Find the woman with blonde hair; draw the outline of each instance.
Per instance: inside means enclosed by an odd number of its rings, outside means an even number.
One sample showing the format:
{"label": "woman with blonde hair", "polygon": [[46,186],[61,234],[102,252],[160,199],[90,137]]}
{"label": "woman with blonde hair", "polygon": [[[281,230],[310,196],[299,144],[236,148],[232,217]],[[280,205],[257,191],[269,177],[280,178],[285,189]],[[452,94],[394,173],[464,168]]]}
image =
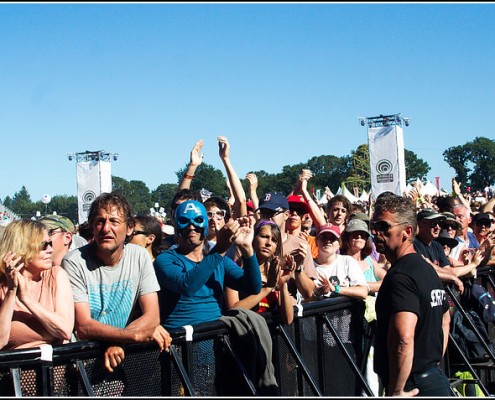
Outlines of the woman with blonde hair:
{"label": "woman with blonde hair", "polygon": [[37,347],[43,344],[60,344],[68,342],[71,337],[74,325],[74,306],[70,281],[66,272],[59,266],[52,266],[52,248],[48,233],[43,224],[37,221],[24,219],[12,222],[6,228],[0,242],[0,349],[15,349]]}

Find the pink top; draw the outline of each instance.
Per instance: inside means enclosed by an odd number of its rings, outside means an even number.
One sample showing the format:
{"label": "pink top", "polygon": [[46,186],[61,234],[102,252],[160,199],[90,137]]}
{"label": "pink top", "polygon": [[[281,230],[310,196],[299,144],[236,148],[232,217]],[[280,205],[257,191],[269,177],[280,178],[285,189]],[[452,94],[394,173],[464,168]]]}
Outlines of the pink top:
{"label": "pink top", "polygon": [[[42,344],[62,344],[64,340],[54,337],[48,333],[39,320],[16,298],[9,341],[3,350],[7,350],[38,347]],[[29,297],[39,302],[46,309],[50,311],[56,312],[57,308],[55,296],[57,287],[57,278],[62,267],[56,266],[48,270],[41,272],[41,279],[34,285],[29,287]],[[3,278],[0,282],[0,301],[4,300],[7,290],[6,283]]]}

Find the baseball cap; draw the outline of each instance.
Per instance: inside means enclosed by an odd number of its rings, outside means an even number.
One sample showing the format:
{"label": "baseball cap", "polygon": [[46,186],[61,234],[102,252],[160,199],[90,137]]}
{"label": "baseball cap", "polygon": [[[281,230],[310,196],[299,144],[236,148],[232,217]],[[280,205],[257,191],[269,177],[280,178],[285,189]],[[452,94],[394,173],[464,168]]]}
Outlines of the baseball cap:
{"label": "baseball cap", "polygon": [[490,215],[487,213],[477,213],[476,215],[475,213],[473,220],[475,223],[481,220],[489,221],[488,222],[489,225],[490,223]]}
{"label": "baseball cap", "polygon": [[450,222],[455,223],[458,229],[462,227],[461,223],[458,221],[453,213],[445,211],[447,212],[445,212],[440,213],[446,217],[445,222]]}
{"label": "baseball cap", "polygon": [[328,232],[332,233],[333,234],[338,238],[340,238],[341,234],[340,229],[338,226],[328,223],[330,224],[323,224],[319,226],[316,237],[317,238],[322,234]]}
{"label": "baseball cap", "polygon": [[292,195],[287,198],[288,204],[289,202],[289,207],[292,205],[298,205],[302,207],[305,211],[307,213],[311,212],[308,204],[302,195]]}
{"label": "baseball cap", "polygon": [[367,223],[365,221],[358,219],[353,219],[348,221],[347,226],[346,224],[345,232],[364,232],[370,235],[370,234]]}
{"label": "baseball cap", "polygon": [[259,204],[259,209],[269,209],[275,211],[283,211],[289,209],[289,205],[287,199],[283,194],[274,192],[270,192],[261,197]]}
{"label": "baseball cap", "polygon": [[441,219],[445,220],[446,216],[441,214],[436,211],[432,209],[423,209],[417,213],[417,220],[419,221],[425,219],[430,220],[437,219]]}
{"label": "baseball cap", "polygon": [[73,233],[75,229],[74,225],[70,219],[66,217],[58,215],[46,215],[39,220],[46,226],[46,228],[49,230],[60,228],[64,231]]}
{"label": "baseball cap", "polygon": [[452,249],[452,248],[456,247],[459,243],[456,239],[450,237],[447,232],[446,230],[442,230],[438,237],[434,239],[435,241],[439,242],[442,246],[446,245]]}
{"label": "baseball cap", "polygon": [[352,213],[349,217],[349,221],[356,219],[364,221],[367,225],[369,229],[370,218],[368,214],[360,212],[356,213]]}

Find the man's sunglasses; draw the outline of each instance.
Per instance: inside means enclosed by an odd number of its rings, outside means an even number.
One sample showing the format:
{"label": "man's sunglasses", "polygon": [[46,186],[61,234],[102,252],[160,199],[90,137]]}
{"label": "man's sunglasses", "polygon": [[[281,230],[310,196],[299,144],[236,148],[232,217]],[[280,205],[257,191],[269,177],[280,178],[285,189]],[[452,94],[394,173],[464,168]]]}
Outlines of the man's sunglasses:
{"label": "man's sunglasses", "polygon": [[370,221],[370,231],[373,233],[379,232],[384,233],[388,232],[391,228],[400,225],[407,224],[407,222],[402,222],[395,224],[390,224],[389,222],[385,221],[381,220],[383,221]]}
{"label": "man's sunglasses", "polygon": [[260,209],[259,212],[261,218],[264,219],[269,219],[274,217],[284,212],[284,210],[280,210],[276,211],[267,209]]}

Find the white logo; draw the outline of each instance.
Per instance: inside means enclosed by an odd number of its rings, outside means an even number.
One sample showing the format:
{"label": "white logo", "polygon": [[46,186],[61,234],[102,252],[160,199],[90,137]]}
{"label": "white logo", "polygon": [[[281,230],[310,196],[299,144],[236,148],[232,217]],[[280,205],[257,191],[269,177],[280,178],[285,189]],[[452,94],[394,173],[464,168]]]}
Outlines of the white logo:
{"label": "white logo", "polygon": [[440,289],[435,289],[431,291],[431,307],[440,306],[443,304],[443,300],[446,298],[446,294],[444,290]]}
{"label": "white logo", "polygon": [[194,203],[190,203],[188,204],[187,204],[183,212],[184,215],[190,211],[192,211],[196,214],[201,214],[201,213],[200,209],[196,206],[195,207]]}

